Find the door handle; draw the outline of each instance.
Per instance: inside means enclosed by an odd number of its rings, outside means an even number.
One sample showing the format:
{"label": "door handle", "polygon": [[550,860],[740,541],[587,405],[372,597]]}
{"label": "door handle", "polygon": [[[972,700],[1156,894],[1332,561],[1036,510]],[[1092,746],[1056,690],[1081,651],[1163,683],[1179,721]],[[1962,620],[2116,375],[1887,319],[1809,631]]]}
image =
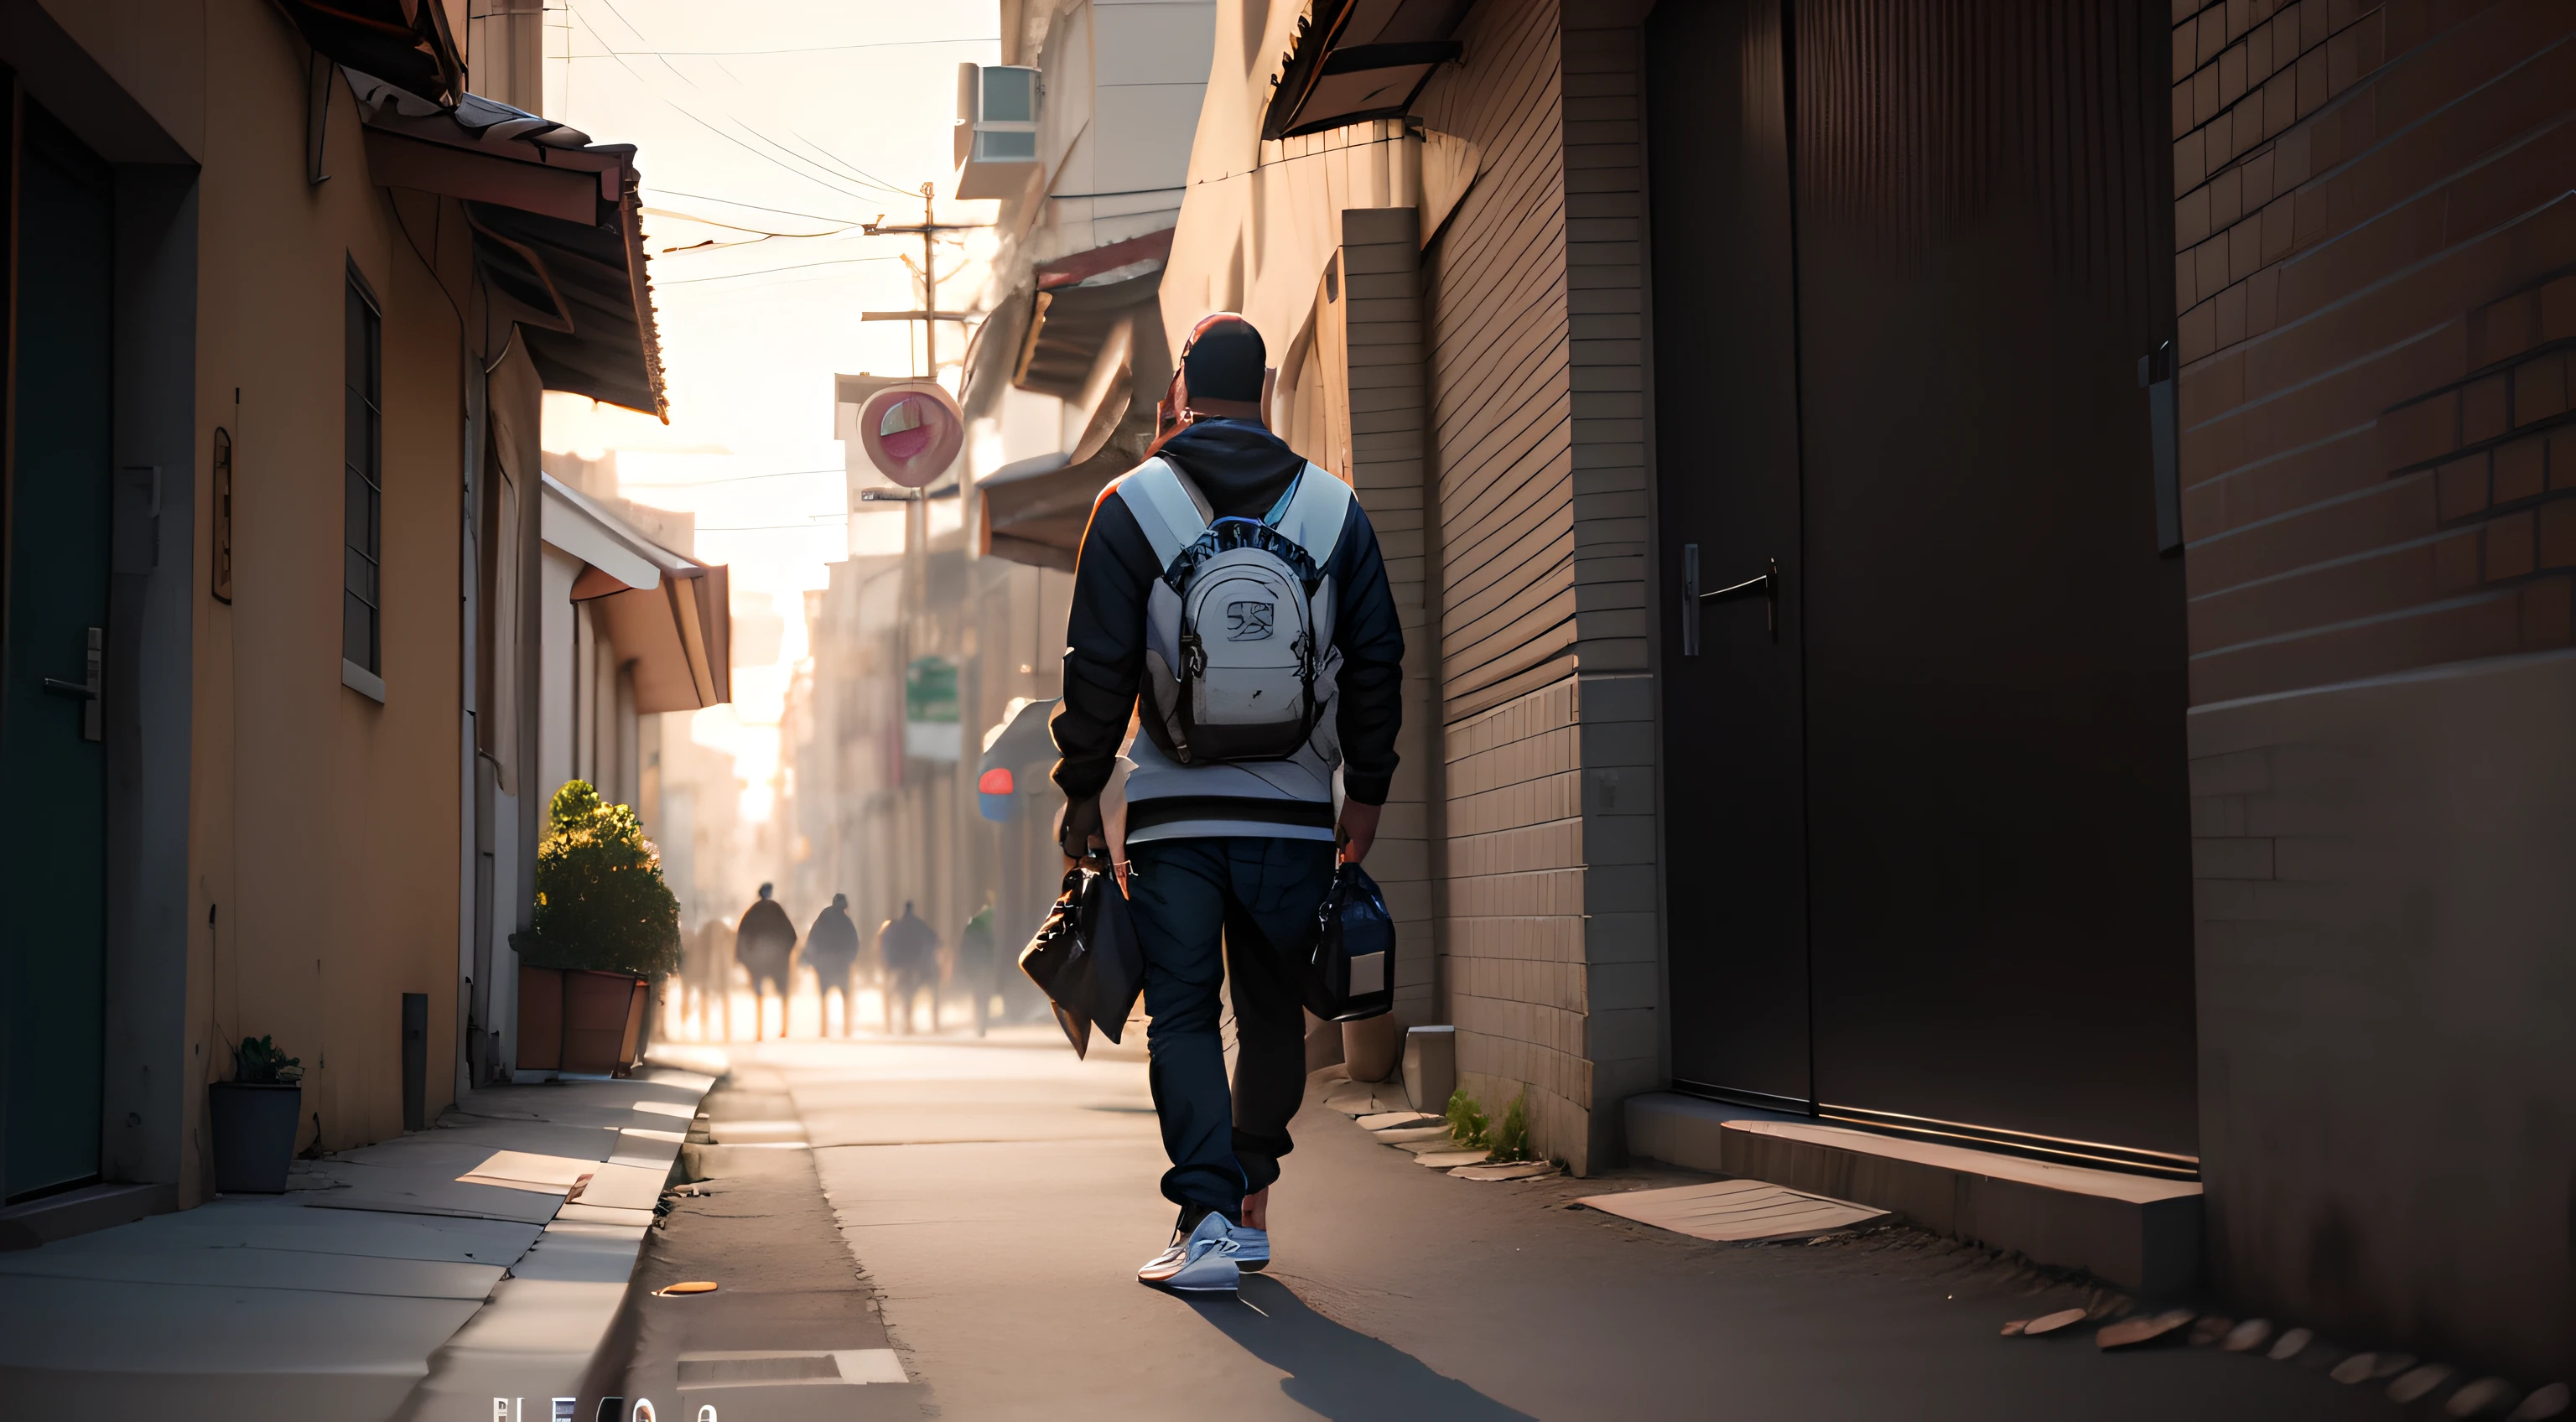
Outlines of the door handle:
{"label": "door handle", "polygon": [[103,740],[103,628],[86,628],[85,682],[75,683],[49,677],[41,679],[43,690],[50,694],[83,699],[83,740],[97,742]]}
{"label": "door handle", "polygon": [[1780,576],[1776,558],[1767,561],[1764,573],[1725,587],[1704,591],[1700,588],[1699,545],[1686,543],[1683,550],[1685,593],[1683,627],[1683,656],[1698,656],[1700,611],[1701,606],[1759,598],[1765,599],[1767,628],[1775,644],[1779,639],[1779,600]]}

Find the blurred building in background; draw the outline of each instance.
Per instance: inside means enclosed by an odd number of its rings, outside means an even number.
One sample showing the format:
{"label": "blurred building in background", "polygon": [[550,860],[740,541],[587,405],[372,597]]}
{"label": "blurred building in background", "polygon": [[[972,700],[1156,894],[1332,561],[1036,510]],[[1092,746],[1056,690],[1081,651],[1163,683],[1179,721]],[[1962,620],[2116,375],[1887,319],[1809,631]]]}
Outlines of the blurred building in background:
{"label": "blurred building in background", "polygon": [[863,455],[859,415],[890,377],[842,376],[836,429],[850,448],[853,519],[905,519],[905,552],[833,564],[829,586],[809,602],[810,667],[793,687],[781,761],[791,769],[798,911],[845,891],[865,932],[911,903],[951,946],[970,917],[990,904],[1004,953],[1022,943],[1055,894],[1062,864],[1051,848],[1058,797],[1045,777],[1052,755],[988,768],[983,755],[1017,713],[1056,696],[1074,550],[1099,488],[1140,460],[1172,364],[1159,295],[1213,43],[1214,4],[1008,3],[1002,5],[1002,64],[962,67],[956,129],[957,197],[997,199],[995,256],[962,357],[935,372],[955,398],[965,430],[957,464],[906,502]]}

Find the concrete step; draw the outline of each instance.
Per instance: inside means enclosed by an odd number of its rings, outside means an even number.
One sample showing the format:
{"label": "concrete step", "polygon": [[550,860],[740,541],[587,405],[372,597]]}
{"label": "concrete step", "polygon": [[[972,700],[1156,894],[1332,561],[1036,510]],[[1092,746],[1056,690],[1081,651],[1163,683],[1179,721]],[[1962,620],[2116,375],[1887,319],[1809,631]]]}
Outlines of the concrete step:
{"label": "concrete step", "polygon": [[47,1243],[121,1225],[150,1216],[177,1210],[176,1186],[168,1184],[105,1183],[84,1187],[0,1209],[0,1250],[35,1249]]}
{"label": "concrete step", "polygon": [[1670,1093],[1649,1093],[1625,1103],[1630,1152],[1683,1166],[1884,1208],[1925,1230],[2024,1255],[2039,1263],[2081,1270],[2152,1296],[2182,1291],[2197,1281],[2202,1241],[2202,1191],[2199,1183],[2087,1168],[1858,1130]]}

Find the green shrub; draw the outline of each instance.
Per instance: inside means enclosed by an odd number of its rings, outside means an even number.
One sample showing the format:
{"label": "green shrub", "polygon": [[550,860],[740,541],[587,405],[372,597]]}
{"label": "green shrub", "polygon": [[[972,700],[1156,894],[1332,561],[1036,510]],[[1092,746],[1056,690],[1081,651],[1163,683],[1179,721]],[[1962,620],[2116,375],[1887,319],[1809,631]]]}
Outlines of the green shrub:
{"label": "green shrub", "polygon": [[1506,1162],[1531,1160],[1526,1104],[1526,1091],[1525,1087],[1508,1105],[1502,1122],[1493,1134],[1492,1160]]}
{"label": "green shrub", "polygon": [[1461,1087],[1454,1090],[1446,1109],[1452,1141],[1460,1147],[1479,1147],[1487,1145],[1488,1121],[1479,1103]]}
{"label": "green shrub", "polygon": [[677,901],[662,879],[657,849],[645,836],[630,806],[604,804],[590,783],[574,779],[557,792],[550,807],[549,826],[539,848],[532,951],[522,953],[530,965],[659,976],[677,967],[681,949]]}

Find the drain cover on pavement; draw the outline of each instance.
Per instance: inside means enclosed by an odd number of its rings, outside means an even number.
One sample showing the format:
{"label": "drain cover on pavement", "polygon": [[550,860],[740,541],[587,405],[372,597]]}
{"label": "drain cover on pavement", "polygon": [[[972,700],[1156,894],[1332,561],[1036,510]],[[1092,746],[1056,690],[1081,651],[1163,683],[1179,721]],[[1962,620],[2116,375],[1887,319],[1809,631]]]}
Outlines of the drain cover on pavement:
{"label": "drain cover on pavement", "polygon": [[1887,1211],[1791,1190],[1759,1180],[1729,1180],[1705,1184],[1585,1197],[1577,1203],[1653,1226],[1716,1242],[1740,1242],[1811,1237],[1885,1217]]}

